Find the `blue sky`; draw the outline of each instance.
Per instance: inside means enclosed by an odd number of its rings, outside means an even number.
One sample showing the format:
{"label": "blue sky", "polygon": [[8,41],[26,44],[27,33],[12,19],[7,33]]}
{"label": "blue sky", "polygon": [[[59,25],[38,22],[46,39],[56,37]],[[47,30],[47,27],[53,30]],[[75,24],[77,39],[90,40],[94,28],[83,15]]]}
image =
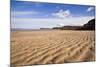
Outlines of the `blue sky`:
{"label": "blue sky", "polygon": [[51,3],[35,2],[29,2],[23,1],[11,0],[11,28],[19,28],[32,29],[47,28],[45,27],[50,28],[57,26],[72,25],[81,25],[85,23],[87,23],[87,21],[95,17],[95,6],[89,5],[91,6],[87,5],[81,5],[65,4]]}

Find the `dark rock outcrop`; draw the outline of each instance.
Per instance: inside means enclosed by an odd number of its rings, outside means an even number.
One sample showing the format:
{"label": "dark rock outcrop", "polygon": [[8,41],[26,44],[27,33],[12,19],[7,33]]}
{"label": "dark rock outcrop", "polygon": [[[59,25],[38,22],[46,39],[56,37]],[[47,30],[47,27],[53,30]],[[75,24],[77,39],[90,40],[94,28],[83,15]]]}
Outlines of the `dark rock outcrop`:
{"label": "dark rock outcrop", "polygon": [[95,19],[90,20],[87,24],[82,25],[84,26],[82,27],[87,30],[95,30]]}

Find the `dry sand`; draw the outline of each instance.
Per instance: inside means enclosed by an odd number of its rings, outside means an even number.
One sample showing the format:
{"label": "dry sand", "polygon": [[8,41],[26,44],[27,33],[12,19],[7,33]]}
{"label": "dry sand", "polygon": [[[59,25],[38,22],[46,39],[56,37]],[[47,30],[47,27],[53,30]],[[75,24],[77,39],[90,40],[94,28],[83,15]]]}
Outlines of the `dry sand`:
{"label": "dry sand", "polygon": [[17,31],[11,32],[11,64],[14,65],[26,65],[43,64],[48,64],[63,63],[80,62],[91,61],[95,61],[95,32],[93,31],[79,31],[63,30],[51,30],[53,31],[47,30],[49,31]]}

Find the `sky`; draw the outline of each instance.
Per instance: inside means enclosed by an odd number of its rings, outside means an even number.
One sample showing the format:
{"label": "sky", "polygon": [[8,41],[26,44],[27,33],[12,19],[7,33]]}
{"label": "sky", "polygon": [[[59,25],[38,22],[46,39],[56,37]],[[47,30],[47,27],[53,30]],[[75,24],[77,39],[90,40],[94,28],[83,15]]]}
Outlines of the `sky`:
{"label": "sky", "polygon": [[80,5],[68,4],[52,3],[36,2],[21,1],[19,0],[11,0],[11,28],[19,28],[30,29],[34,29],[47,28],[58,27],[68,25],[82,25],[86,23],[90,20],[94,18],[95,18],[95,6],[91,5]]}

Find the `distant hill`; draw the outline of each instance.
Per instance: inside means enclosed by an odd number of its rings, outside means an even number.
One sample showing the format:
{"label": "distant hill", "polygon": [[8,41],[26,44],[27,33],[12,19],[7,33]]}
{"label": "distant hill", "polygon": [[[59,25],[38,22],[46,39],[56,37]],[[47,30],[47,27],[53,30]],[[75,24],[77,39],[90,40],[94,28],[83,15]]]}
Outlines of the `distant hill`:
{"label": "distant hill", "polygon": [[56,29],[67,30],[75,30],[83,28],[80,26],[64,26],[62,27],[55,27],[52,29]]}
{"label": "distant hill", "polygon": [[51,28],[40,28],[40,30],[51,30]]}
{"label": "distant hill", "polygon": [[95,30],[95,19],[90,20],[88,23],[87,23],[83,25],[84,29],[91,30]]}
{"label": "distant hill", "polygon": [[95,30],[95,19],[91,19],[93,20],[88,21],[88,23],[87,23],[82,26],[67,26],[59,27],[55,27],[52,29],[56,29],[67,30]]}

